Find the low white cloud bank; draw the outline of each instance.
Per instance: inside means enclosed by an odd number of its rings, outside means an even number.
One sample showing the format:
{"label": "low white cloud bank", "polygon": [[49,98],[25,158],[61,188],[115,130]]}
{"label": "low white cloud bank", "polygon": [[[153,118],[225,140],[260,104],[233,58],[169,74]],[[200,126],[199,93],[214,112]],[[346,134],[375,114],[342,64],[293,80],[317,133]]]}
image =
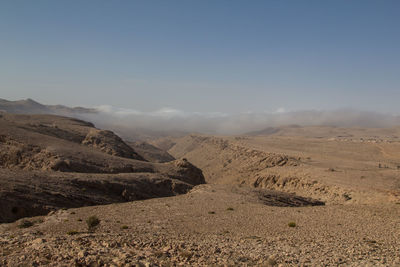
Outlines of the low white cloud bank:
{"label": "low white cloud bank", "polygon": [[187,112],[171,108],[165,108],[151,112],[144,112],[136,110],[126,109],[109,106],[97,106],[98,113],[85,115],[85,119],[92,121],[97,125],[108,125],[111,127],[122,127],[126,129],[137,129],[161,132],[194,132],[214,134],[240,134],[265,129],[263,128],[290,125],[308,126],[317,125],[347,127],[391,127],[400,125],[400,116],[375,112],[359,111],[347,109],[328,111],[319,111],[315,110],[303,111],[288,111],[284,108],[280,108],[273,112],[267,112],[257,113],[249,112],[238,114]]}

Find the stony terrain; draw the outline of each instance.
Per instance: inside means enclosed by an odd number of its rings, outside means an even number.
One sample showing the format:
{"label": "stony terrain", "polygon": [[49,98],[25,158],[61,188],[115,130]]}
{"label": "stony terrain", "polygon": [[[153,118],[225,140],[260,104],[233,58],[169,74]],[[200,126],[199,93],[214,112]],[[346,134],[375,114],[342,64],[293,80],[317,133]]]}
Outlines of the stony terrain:
{"label": "stony terrain", "polygon": [[[204,178],[200,170],[184,159],[161,163],[147,161],[130,146],[112,132],[95,129],[92,124],[79,120],[49,115],[15,115],[3,113],[0,118],[0,206],[2,211],[0,215],[0,222],[9,222],[25,216],[43,215],[55,209],[122,202],[155,197],[162,197],[185,193],[195,185],[204,183]],[[157,152],[152,150],[153,155],[157,158]]]}
{"label": "stony terrain", "polygon": [[[90,123],[74,119],[45,115],[15,115],[2,113],[0,120],[0,220],[7,223],[0,224],[0,266],[400,266],[400,146],[397,129],[373,129],[322,127],[284,127],[244,136],[213,136],[193,134],[183,137],[171,137],[145,142],[125,142],[112,132],[97,129]],[[95,215],[100,223],[89,229],[86,219]]]}
{"label": "stony terrain", "polygon": [[[175,197],[155,199],[125,203],[76,209],[62,210],[44,217],[31,218],[35,225],[27,228],[19,228],[21,221],[11,224],[3,224],[0,229],[0,265],[9,266],[19,266],[23,264],[38,266],[45,265],[72,266],[273,266],[396,266],[400,264],[400,205],[393,204],[375,205],[362,205],[358,204],[335,206],[296,207],[309,204],[305,199],[301,203],[290,201],[291,195],[280,195],[281,199],[288,199],[288,207],[281,207],[281,201],[271,202],[267,205],[259,198],[260,194],[245,188],[220,185],[202,185],[196,187],[188,194]],[[94,232],[88,232],[85,220],[89,215],[97,215],[101,223]],[[294,227],[288,227],[290,222],[296,223]]]}
{"label": "stony terrain", "polygon": [[[393,131],[391,137],[392,143],[382,143],[382,144],[335,140],[337,132],[328,127],[320,127],[326,130],[318,129],[318,137],[308,137],[302,136],[312,130],[306,127],[302,128],[296,127],[298,134],[293,132],[287,136],[277,136],[273,135],[255,136],[220,137],[194,134],[181,138],[164,138],[152,142],[176,157],[185,157],[203,170],[207,183],[228,184],[243,184],[256,187],[265,188],[294,193],[303,196],[311,197],[331,203],[353,203],[400,202],[400,142],[395,142],[397,136]],[[362,138],[370,134],[362,135],[356,133],[361,131],[357,128],[352,135]],[[377,129],[366,129],[366,132],[380,133]],[[385,138],[387,129],[382,129],[381,138]],[[352,133],[352,128],[345,131]]]}

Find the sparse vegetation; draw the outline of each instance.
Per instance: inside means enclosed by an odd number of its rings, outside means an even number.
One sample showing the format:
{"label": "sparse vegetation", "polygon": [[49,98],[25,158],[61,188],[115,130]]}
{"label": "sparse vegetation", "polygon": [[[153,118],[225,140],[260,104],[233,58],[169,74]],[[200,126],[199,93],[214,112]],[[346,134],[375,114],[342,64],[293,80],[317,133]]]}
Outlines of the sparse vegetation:
{"label": "sparse vegetation", "polygon": [[209,211],[208,214],[215,214],[215,212],[213,211]]}
{"label": "sparse vegetation", "polygon": [[100,224],[100,221],[97,216],[94,215],[89,217],[88,218],[86,221],[88,228],[89,231],[94,231],[96,227]]}
{"label": "sparse vegetation", "polygon": [[81,222],[83,220],[80,218],[78,218],[77,221]]}
{"label": "sparse vegetation", "polygon": [[35,224],[38,223],[42,223],[45,221],[41,218],[38,219],[32,222]]}
{"label": "sparse vegetation", "polygon": [[67,232],[67,235],[75,235],[79,233],[79,232],[75,230],[71,230]]}
{"label": "sparse vegetation", "polygon": [[124,225],[120,227],[122,228],[120,229],[124,229],[123,230],[130,228],[126,225]]}
{"label": "sparse vegetation", "polygon": [[160,258],[164,256],[164,252],[160,250],[159,251],[155,251],[154,253],[154,257],[155,256],[158,258]]}
{"label": "sparse vegetation", "polygon": [[34,223],[28,220],[23,220],[19,223],[18,228],[28,228],[34,225]]}
{"label": "sparse vegetation", "polygon": [[32,233],[32,234],[36,236],[40,236],[44,235],[44,233],[40,231],[36,231]]}
{"label": "sparse vegetation", "polygon": [[227,211],[233,211],[235,209],[233,207],[229,207],[228,206]]}
{"label": "sparse vegetation", "polygon": [[193,253],[188,251],[181,251],[180,254],[180,256],[184,258],[189,259],[193,256]]}
{"label": "sparse vegetation", "polygon": [[294,222],[289,222],[288,225],[290,227],[296,227],[296,223]]}

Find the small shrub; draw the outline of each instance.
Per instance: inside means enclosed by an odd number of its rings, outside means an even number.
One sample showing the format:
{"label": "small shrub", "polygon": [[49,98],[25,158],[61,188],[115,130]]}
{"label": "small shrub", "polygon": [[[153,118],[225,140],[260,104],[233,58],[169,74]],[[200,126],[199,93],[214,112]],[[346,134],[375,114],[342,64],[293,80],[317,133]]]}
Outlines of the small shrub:
{"label": "small shrub", "polygon": [[43,223],[44,221],[44,219],[40,218],[36,220],[35,219],[34,223]]}
{"label": "small shrub", "polygon": [[126,225],[124,225],[120,227],[122,228],[120,229],[126,229],[130,228]]}
{"label": "small shrub", "polygon": [[88,228],[89,231],[94,231],[94,230],[100,223],[100,221],[97,216],[93,215],[94,216],[90,216],[86,221]]}
{"label": "small shrub", "polygon": [[28,228],[34,225],[34,223],[28,220],[22,220],[18,226],[20,228]]}
{"label": "small shrub", "polygon": [[156,251],[152,254],[158,258],[160,258],[164,256],[166,254],[164,252],[160,250],[161,251]]}
{"label": "small shrub", "polygon": [[233,211],[235,209],[231,207],[229,207],[228,206],[227,211]]}
{"label": "small shrub", "polygon": [[36,231],[32,233],[33,235],[40,236],[44,235],[44,233],[40,231]]}
{"label": "small shrub", "polygon": [[80,218],[78,218],[77,221],[81,222],[83,220]]}
{"label": "small shrub", "polygon": [[296,227],[296,223],[294,222],[289,222],[288,225],[290,227]]}
{"label": "small shrub", "polygon": [[213,211],[209,211],[208,214],[215,214],[215,212]]}
{"label": "small shrub", "polygon": [[180,254],[181,257],[189,259],[193,256],[193,253],[188,251],[181,251]]}
{"label": "small shrub", "polygon": [[73,210],[70,214],[72,215],[76,214]]}
{"label": "small shrub", "polygon": [[74,230],[71,230],[67,232],[67,235],[74,235],[78,234],[78,231]]}

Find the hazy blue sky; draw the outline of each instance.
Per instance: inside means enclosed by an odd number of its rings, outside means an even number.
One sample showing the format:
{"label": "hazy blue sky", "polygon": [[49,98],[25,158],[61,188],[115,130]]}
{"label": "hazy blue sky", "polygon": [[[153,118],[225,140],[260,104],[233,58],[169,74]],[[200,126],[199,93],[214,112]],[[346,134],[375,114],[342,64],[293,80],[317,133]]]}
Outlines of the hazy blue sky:
{"label": "hazy blue sky", "polygon": [[186,0],[178,1],[70,1],[33,1],[5,0],[0,2],[0,98],[13,99],[32,98],[44,103],[91,106],[104,104],[147,111],[168,107],[194,112],[221,112],[272,111],[283,107],[287,110],[352,108],[385,112],[400,113],[400,1],[379,0],[283,1]]}

